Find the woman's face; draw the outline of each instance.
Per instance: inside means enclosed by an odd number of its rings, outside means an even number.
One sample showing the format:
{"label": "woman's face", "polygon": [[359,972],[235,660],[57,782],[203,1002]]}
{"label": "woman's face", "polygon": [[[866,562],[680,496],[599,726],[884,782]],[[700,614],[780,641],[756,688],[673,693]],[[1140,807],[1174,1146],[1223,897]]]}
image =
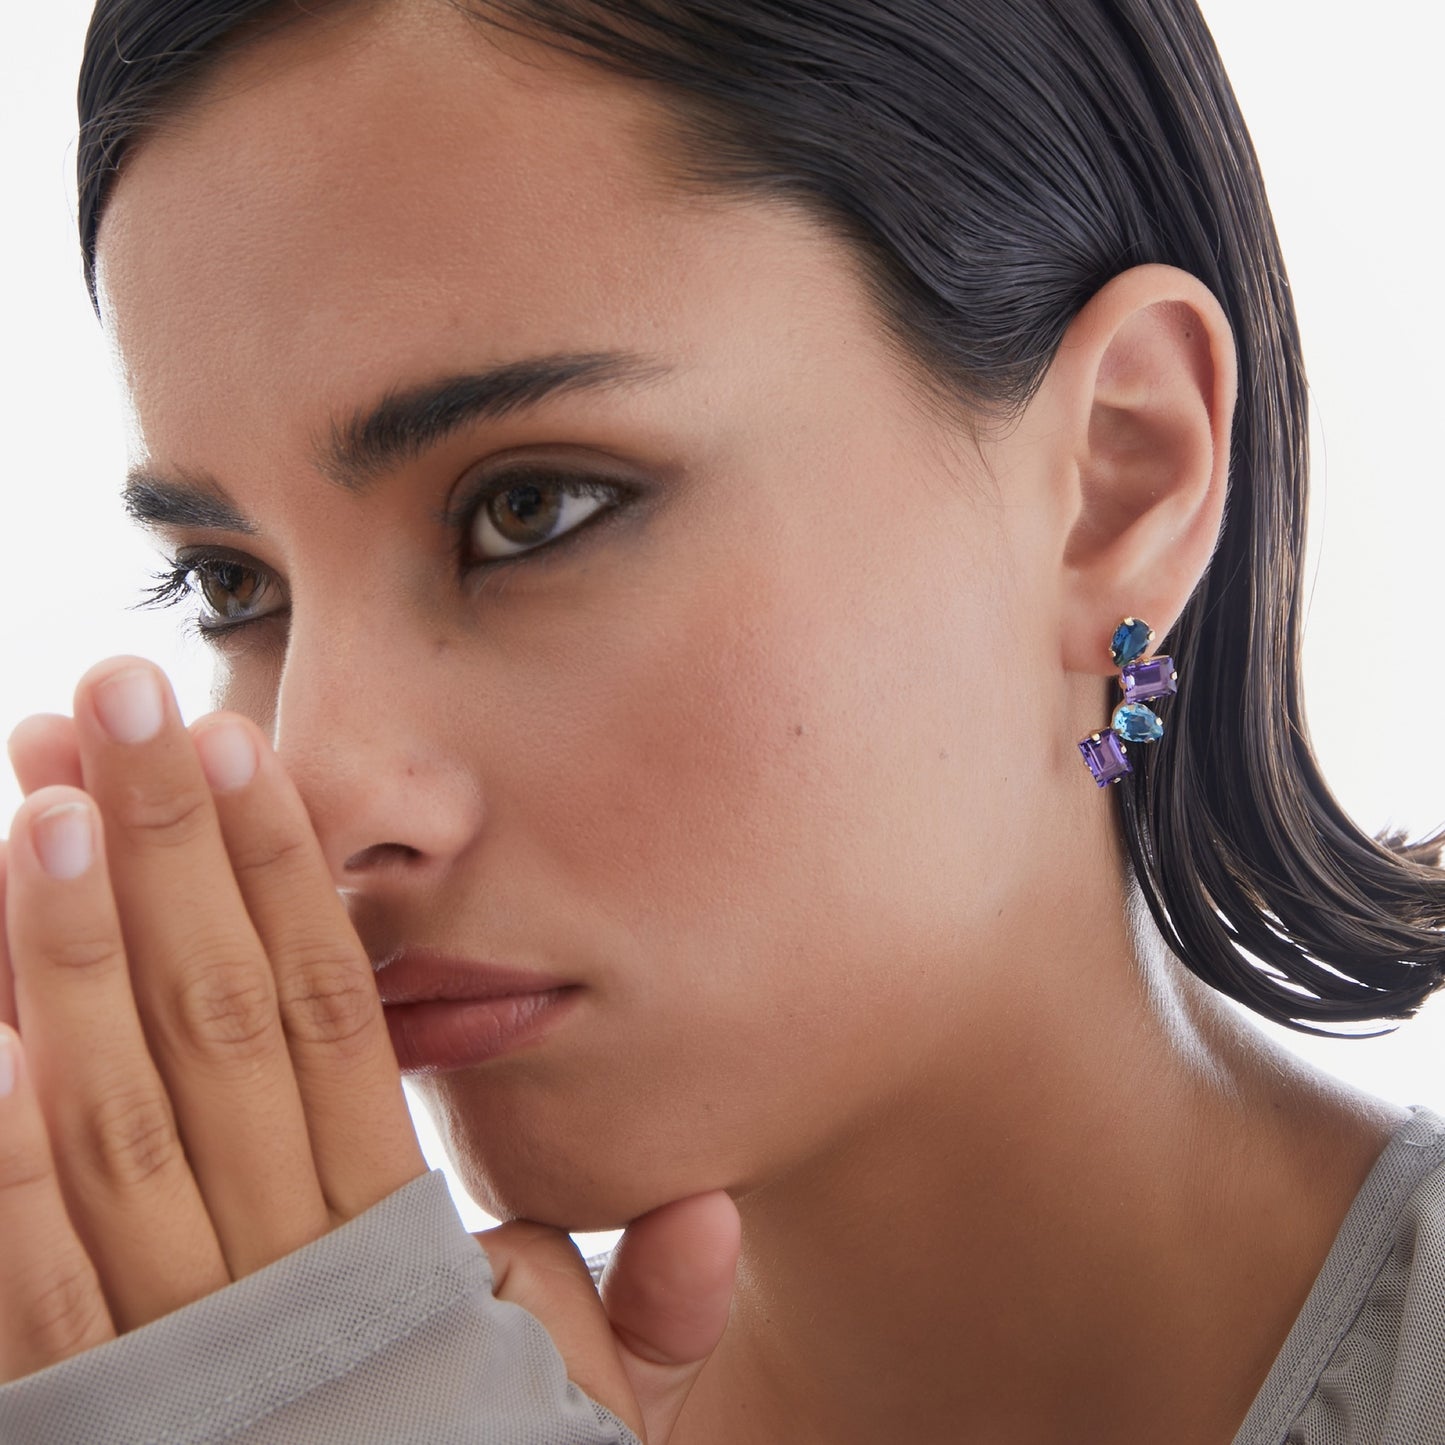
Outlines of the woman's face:
{"label": "woman's face", "polygon": [[[1049,549],[1029,520],[1029,474],[926,408],[876,320],[846,251],[815,223],[780,206],[683,196],[652,146],[663,124],[638,88],[510,38],[498,43],[447,6],[421,0],[293,28],[231,56],[208,92],[134,152],[107,212],[99,252],[103,304],[133,402],[137,467],[210,506],[160,530],[169,549],[229,554],[242,568],[213,570],[210,598],[253,620],[215,639],[222,701],[273,730],[374,958],[413,946],[559,975],[580,986],[577,1004],[542,1040],[476,1066],[420,1079],[475,1195],[494,1212],[600,1229],[697,1188],[754,1186],[835,1147],[929,1074],[958,1067],[972,1024],[1006,994],[992,964],[1012,919],[1037,906],[1042,865],[1024,841],[1053,823],[1063,774],[1091,801],[1051,668],[1029,666],[1030,647],[1048,647]],[[607,384],[574,384],[485,416],[461,401],[394,428],[352,426],[385,399],[539,358],[626,355]],[[390,437],[365,467],[346,453]]]}

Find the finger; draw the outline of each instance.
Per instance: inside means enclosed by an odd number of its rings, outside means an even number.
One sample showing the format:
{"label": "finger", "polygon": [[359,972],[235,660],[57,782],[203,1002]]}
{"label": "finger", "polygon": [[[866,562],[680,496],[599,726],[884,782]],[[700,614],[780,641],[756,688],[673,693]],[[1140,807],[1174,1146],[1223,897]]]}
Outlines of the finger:
{"label": "finger", "polygon": [[11,1029],[0,1025],[0,1299],[0,1382],[11,1381],[112,1339],[115,1335],[98,1279],[66,1213],[43,1120],[29,1076],[19,1038]]}
{"label": "finger", "polygon": [[13,977],[5,923],[8,858],[8,843],[0,839],[0,1023],[16,1029],[18,1025],[13,986]]}
{"label": "finger", "polygon": [[335,1219],[351,1219],[428,1168],[415,1132],[369,959],[349,920],[299,794],[257,727],[239,716],[217,713],[198,722],[192,729],[203,768],[211,784],[221,830],[242,898],[274,972],[281,1016],[304,1109],[321,1190]]}
{"label": "finger", "polygon": [[[637,1434],[646,1440],[643,1418],[620,1359],[618,1347],[586,1264],[573,1241],[562,1231],[528,1221],[514,1221],[475,1235],[492,1265],[494,1294],[527,1310],[544,1325],[566,1364],[568,1378],[587,1394],[617,1415]],[[666,1445],[664,1436],[653,1439],[653,1445]]]}
{"label": "finger", "polygon": [[106,873],[99,820],[92,799],[72,788],[46,788],[32,794],[17,814],[12,832],[6,910],[14,963],[16,1000],[34,1085],[59,1164],[58,1173],[70,1218],[101,1281],[117,1327],[129,1330],[219,1288],[231,1280],[207,1211],[186,1159],[167,1094],[146,1045],[133,995],[116,912]]}
{"label": "finger", "polygon": [[80,758],[73,720],[62,715],[38,714],[25,718],[11,733],[8,744],[9,757],[22,791],[27,796],[41,787],[52,785],[82,786]]}
{"label": "finger", "polygon": [[167,682],[153,664],[123,657],[92,668],[76,690],[75,714],[84,781],[104,820],[106,850],[137,1002],[150,1047],[179,1121],[181,1136],[233,1277],[240,1277],[324,1234],[331,1224],[313,1165],[305,1118],[281,1023],[271,969],[236,886],[206,779]]}
{"label": "finger", "polygon": [[720,1340],[728,1322],[741,1241],[739,1214],[730,1196],[720,1190],[670,1203],[634,1221],[616,1246],[601,1279],[601,1295],[612,1329],[620,1344],[622,1364],[643,1416],[649,1442],[663,1442],[669,1437],[688,1394]]}

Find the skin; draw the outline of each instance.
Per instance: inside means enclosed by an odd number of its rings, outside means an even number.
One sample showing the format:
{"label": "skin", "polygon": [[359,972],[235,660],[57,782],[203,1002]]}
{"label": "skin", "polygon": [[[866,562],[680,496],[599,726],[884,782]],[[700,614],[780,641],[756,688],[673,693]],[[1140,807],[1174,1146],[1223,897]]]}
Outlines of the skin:
{"label": "skin", "polygon": [[[134,152],[105,215],[98,248],[104,319],[133,403],[136,464],[173,483],[208,475],[257,529],[168,531],[170,548],[227,547],[268,578],[270,614],[218,644],[218,702],[255,723],[300,795],[330,876],[372,958],[415,944],[552,972],[583,986],[576,1008],[537,1046],[421,1083],[471,1191],[494,1214],[569,1229],[611,1228],[684,1198],[726,1189],[743,1217],[742,1259],[729,1327],[676,1420],[675,1442],[938,1441],[1085,1442],[1229,1440],[1264,1378],[1362,1180],[1406,1111],[1348,1088],[1277,1049],[1182,967],[1132,938],[1113,812],[1080,763],[1076,740],[1106,723],[1115,689],[1106,643],[1120,616],[1146,616],[1163,640],[1207,565],[1223,512],[1236,364],[1227,320],[1199,281],[1165,266],[1125,272],[1079,312],[1036,398],[1009,426],[978,430],[963,408],[922,404],[918,377],[885,337],[847,248],[811,218],[762,202],[684,194],[668,176],[666,117],[628,84],[418,0],[317,21],[237,52],[205,93]],[[332,423],[394,391],[529,356],[618,349],[658,356],[668,373],[646,384],[570,393],[459,432],[348,493],[317,462]],[[458,540],[433,515],[466,481],[528,458],[635,487],[634,501],[505,572],[458,574]],[[473,557],[504,546],[487,528],[472,531]]]}
{"label": "skin", "polygon": [[[21,1378],[202,1298],[352,1219],[424,1171],[367,957],[339,899],[299,796],[254,724],[222,713],[185,731],[165,680],[143,659],[117,659],[93,668],[77,687],[75,717],[29,719],[10,744],[26,796],[0,860],[0,1286],[7,1306],[0,1330],[0,1382]],[[547,1323],[574,1379],[655,1445],[663,1441],[724,1326],[737,1248],[737,1212],[725,1193],[674,1201],[634,1222],[608,1275],[605,1306],[567,1235],[523,1220],[481,1234],[497,1297],[524,1306]]]}

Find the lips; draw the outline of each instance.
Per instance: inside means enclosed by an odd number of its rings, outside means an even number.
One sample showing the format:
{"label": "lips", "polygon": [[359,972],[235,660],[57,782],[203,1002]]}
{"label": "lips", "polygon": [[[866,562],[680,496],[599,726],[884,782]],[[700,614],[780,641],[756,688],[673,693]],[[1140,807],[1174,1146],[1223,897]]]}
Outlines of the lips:
{"label": "lips", "polygon": [[438,1000],[485,1000],[540,994],[568,987],[571,981],[557,976],[455,957],[424,949],[406,949],[393,954],[374,965],[378,990],[384,1004],[402,1004]]}
{"label": "lips", "polygon": [[376,965],[378,987],[393,1048],[403,1073],[432,1074],[467,1067],[541,1042],[581,994],[581,987],[557,976],[464,959],[424,950],[403,950]]}

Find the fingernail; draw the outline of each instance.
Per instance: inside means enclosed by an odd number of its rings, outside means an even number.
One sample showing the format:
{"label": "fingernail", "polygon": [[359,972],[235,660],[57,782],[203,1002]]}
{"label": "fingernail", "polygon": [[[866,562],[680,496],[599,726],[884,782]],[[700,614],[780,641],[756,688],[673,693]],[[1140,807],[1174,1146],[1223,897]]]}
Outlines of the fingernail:
{"label": "fingernail", "polygon": [[103,727],[112,739],[119,743],[132,744],[148,741],[159,732],[164,720],[164,703],[156,674],[148,667],[130,667],[117,672],[98,685],[94,695],[95,708]]}
{"label": "fingernail", "polygon": [[91,810],[85,803],[62,803],[43,813],[33,824],[32,833],[35,851],[46,874],[56,881],[67,881],[77,878],[88,870],[93,860],[94,844]]}
{"label": "fingernail", "polygon": [[0,1097],[8,1096],[12,1091],[16,1081],[17,1069],[16,1051],[9,1030],[0,1028]]}
{"label": "fingernail", "polygon": [[227,721],[208,726],[196,733],[195,742],[203,770],[212,789],[221,793],[233,791],[248,784],[255,774],[258,760],[254,744],[246,729],[241,725]]}

